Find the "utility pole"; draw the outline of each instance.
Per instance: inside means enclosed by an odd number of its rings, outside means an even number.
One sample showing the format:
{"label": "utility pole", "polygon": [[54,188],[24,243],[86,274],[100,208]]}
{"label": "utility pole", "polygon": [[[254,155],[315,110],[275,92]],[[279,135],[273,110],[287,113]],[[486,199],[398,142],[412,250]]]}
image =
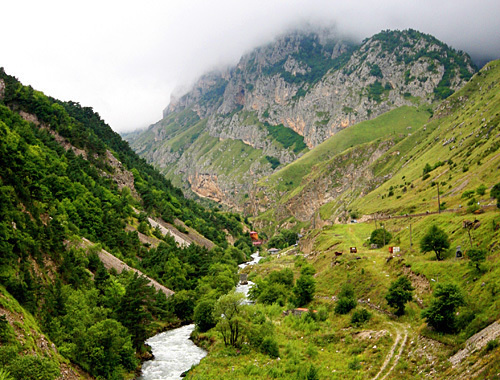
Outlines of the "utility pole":
{"label": "utility pole", "polygon": [[439,182],[437,182],[437,188],[438,204],[438,214],[440,214],[440,201],[439,186]]}
{"label": "utility pole", "polygon": [[410,229],[410,250],[412,247],[412,226],[410,221],[410,227],[409,225]]}

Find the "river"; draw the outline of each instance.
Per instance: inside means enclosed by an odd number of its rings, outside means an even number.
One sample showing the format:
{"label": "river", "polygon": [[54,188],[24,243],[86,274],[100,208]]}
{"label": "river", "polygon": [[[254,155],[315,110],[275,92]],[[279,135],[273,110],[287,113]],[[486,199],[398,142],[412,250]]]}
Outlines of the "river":
{"label": "river", "polygon": [[[207,354],[206,351],[196,346],[189,338],[196,325],[192,324],[155,335],[145,342],[151,346],[154,359],[143,363],[142,373],[138,380],[177,380],[181,379],[181,374],[200,362]],[[242,269],[247,266],[258,263],[262,257],[261,258],[258,251],[252,255],[252,261],[238,265]],[[241,292],[247,296],[249,289],[253,283],[250,282],[246,285],[238,285],[235,292]],[[245,302],[250,303],[247,299]]]}
{"label": "river", "polygon": [[192,324],[155,335],[145,342],[151,346],[154,357],[154,360],[146,361],[143,365],[140,380],[176,380],[180,379],[182,373],[191,368],[191,366],[200,362],[202,358],[206,356],[206,351],[196,346],[189,338],[196,325]]}

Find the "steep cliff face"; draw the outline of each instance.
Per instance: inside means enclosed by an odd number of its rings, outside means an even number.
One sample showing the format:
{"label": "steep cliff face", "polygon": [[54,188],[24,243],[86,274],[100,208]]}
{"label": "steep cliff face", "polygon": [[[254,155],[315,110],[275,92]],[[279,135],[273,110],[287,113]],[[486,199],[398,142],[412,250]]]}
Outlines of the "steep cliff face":
{"label": "steep cliff face", "polygon": [[[266,175],[291,162],[338,132],[361,121],[368,120],[397,107],[431,102],[448,96],[463,85],[476,70],[468,55],[453,50],[433,37],[410,30],[406,31],[383,31],[358,45],[332,37],[328,31],[309,33],[297,32],[285,35],[270,44],[256,49],[243,57],[237,65],[222,72],[207,74],[200,79],[190,92],[178,99],[174,99],[165,110],[163,119],[130,141],[134,149],[149,161],[160,167],[169,178],[200,195],[214,193],[203,188],[204,181],[193,181],[188,178],[218,178],[218,195],[210,198],[240,207],[252,185],[258,178],[244,171],[249,168],[237,155],[215,165],[212,160],[192,160],[194,145],[206,152],[201,156],[214,155],[215,151],[200,147],[199,138],[236,141],[241,142],[251,148],[254,161],[253,172]],[[233,176],[223,179],[229,165]],[[182,159],[187,154],[190,160]]]}

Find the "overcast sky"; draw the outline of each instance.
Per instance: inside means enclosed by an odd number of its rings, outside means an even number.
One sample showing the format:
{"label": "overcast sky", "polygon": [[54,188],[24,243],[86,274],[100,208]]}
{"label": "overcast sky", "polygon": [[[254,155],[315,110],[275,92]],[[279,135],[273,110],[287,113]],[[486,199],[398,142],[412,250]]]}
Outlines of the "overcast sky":
{"label": "overcast sky", "polygon": [[161,119],[163,109],[168,105],[171,93],[193,82],[199,75],[218,66],[236,63],[241,55],[253,47],[271,40],[278,34],[292,27],[306,23],[313,25],[335,25],[339,33],[359,41],[385,29],[403,29],[412,28],[435,36],[454,48],[468,52],[475,59],[487,60],[500,58],[500,0],[342,0],[204,0],[144,0],[140,1],[90,0],[3,0],[0,9],[0,66],[23,83],[61,100],[72,100],[94,108],[115,131],[128,131],[149,125]]}

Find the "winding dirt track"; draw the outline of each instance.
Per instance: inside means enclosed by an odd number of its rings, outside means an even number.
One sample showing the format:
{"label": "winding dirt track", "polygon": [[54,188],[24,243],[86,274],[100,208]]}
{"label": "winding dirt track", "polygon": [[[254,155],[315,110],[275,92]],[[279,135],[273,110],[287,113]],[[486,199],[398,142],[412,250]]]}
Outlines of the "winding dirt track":
{"label": "winding dirt track", "polygon": [[[386,357],[382,366],[376,376],[371,379],[373,380],[377,380],[384,372],[392,360],[392,365],[385,374],[380,380],[384,380],[393,370],[398,363],[407,341],[408,334],[406,328],[400,324],[396,324],[391,322],[390,324],[395,328],[396,332],[396,338],[394,343],[390,351]],[[396,355],[395,354],[396,349],[399,344],[399,349]]]}

